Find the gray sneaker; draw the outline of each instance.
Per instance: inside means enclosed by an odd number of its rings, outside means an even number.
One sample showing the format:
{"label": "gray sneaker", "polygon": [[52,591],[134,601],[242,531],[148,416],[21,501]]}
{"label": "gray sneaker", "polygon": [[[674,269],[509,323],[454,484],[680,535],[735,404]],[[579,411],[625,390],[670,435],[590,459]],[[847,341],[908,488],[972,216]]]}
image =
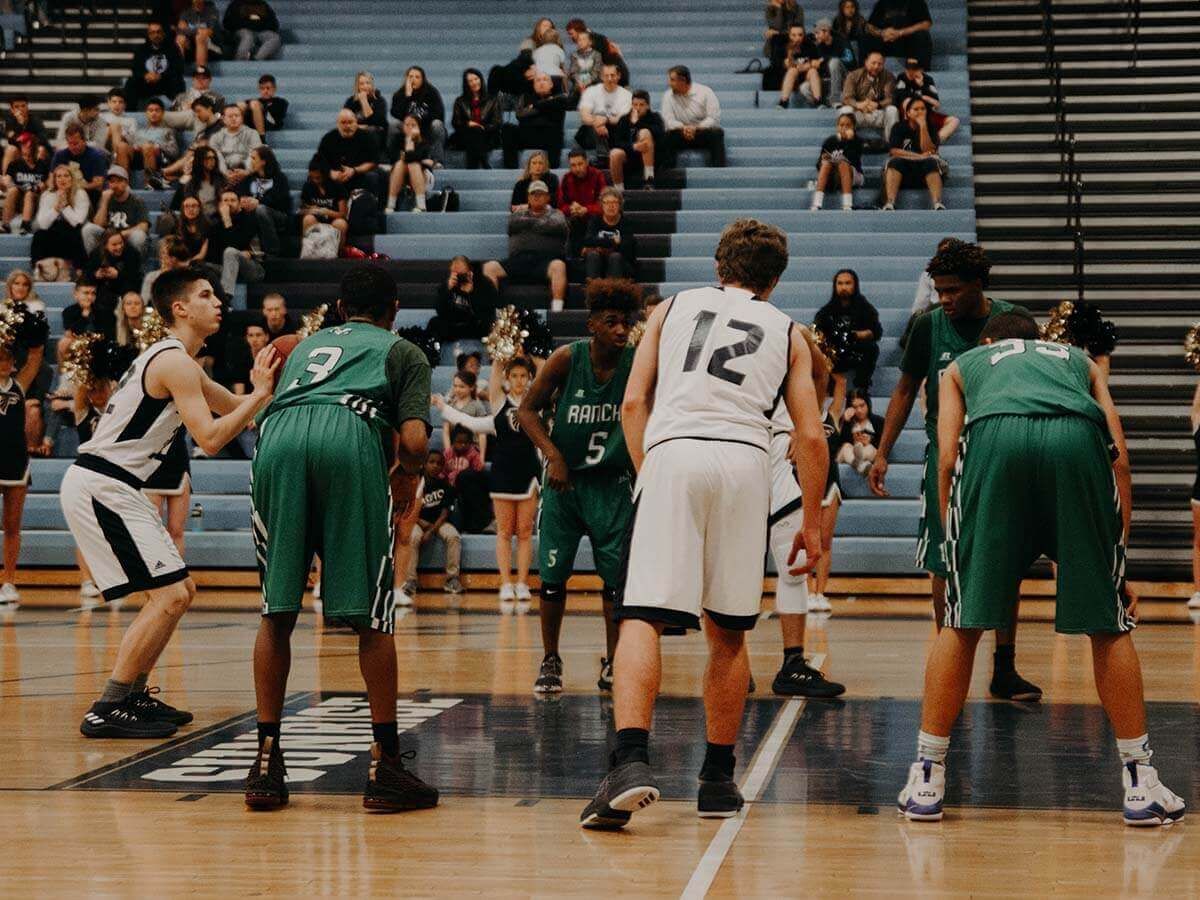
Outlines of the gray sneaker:
{"label": "gray sneaker", "polygon": [[459,577],[455,576],[446,579],[444,583],[444,592],[454,594],[460,594],[464,593],[464,588]]}
{"label": "gray sneaker", "polygon": [[415,580],[408,580],[403,585],[402,591],[411,598],[415,598],[418,592],[418,582]]}
{"label": "gray sneaker", "polygon": [[580,827],[598,830],[613,830],[620,829],[629,822],[633,812],[646,807],[659,799],[660,791],[655,782],[648,764],[640,761],[632,761],[612,769],[602,781],[594,797],[584,809],[580,818]]}

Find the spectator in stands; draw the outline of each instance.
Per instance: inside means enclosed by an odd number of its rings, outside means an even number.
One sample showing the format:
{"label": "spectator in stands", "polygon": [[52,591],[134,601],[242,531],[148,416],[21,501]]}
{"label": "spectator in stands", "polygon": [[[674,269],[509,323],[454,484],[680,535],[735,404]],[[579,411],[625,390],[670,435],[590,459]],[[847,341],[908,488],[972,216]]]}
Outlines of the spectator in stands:
{"label": "spectator in stands", "polygon": [[41,194],[35,219],[30,261],[36,266],[46,260],[56,261],[44,267],[43,271],[52,267],[57,275],[67,274],[62,266],[80,267],[86,257],[81,235],[82,227],[86,221],[90,207],[89,199],[79,175],[65,163],[53,166],[50,185]]}
{"label": "spectator in stands", "polygon": [[4,189],[3,218],[0,227],[7,226],[12,234],[26,234],[30,231],[39,197],[44,189],[50,173],[49,159],[38,159],[36,139],[30,133],[23,133],[17,140],[20,155],[8,167],[6,175],[0,176],[0,184]]}
{"label": "spectator in stands", "polygon": [[632,95],[629,89],[619,86],[620,73],[615,65],[604,64],[601,70],[601,82],[590,87],[583,93],[578,106],[581,124],[575,135],[575,141],[580,147],[597,150],[597,157],[609,157],[612,144],[612,134],[620,120],[630,113],[632,106]]}
{"label": "spectator in stands", "polygon": [[297,331],[298,325],[294,318],[289,312],[285,298],[279,292],[271,292],[264,295],[262,299],[262,309],[264,325],[270,342],[285,334],[291,334]]}
{"label": "spectator in stands", "polygon": [[906,120],[892,129],[889,156],[884,166],[884,210],[893,210],[897,194],[902,187],[917,187],[925,184],[934,210],[945,210],[942,200],[943,179],[948,175],[948,166],[938,154],[937,134],[930,129],[923,99],[914,99],[909,102]]}
{"label": "spectator in stands", "polygon": [[883,431],[884,419],[872,412],[870,395],[868,391],[856,389],[849,394],[850,403],[842,418],[840,437],[841,444],[835,461],[852,467],[857,473],[865,478],[874,460]]}
{"label": "spectator in stands", "polygon": [[219,12],[213,0],[190,0],[188,7],[181,12],[175,31],[175,40],[181,56],[185,59],[194,59],[196,66],[207,66],[210,53],[219,56],[223,55],[221,44],[222,37]]}
{"label": "spectator in stands", "polygon": [[[486,416],[489,411],[487,403],[478,395],[478,380],[476,374],[460,368],[453,377],[450,391],[445,398],[445,402],[451,407],[469,416]],[[448,421],[443,421],[443,447],[450,448],[452,444],[452,427]],[[475,442],[481,456],[486,456],[487,434],[474,435]]]}
{"label": "spectator in stands", "polygon": [[540,72],[547,74],[554,80],[556,91],[567,92],[566,56],[559,33],[552,27],[543,31],[540,36],[540,42],[532,49],[532,57],[535,68]]}
{"label": "spectator in stands", "polygon": [[669,89],[664,93],[660,108],[666,131],[659,154],[665,167],[675,168],[679,151],[683,149],[708,149],[713,167],[724,167],[726,163],[725,154],[724,131],[720,126],[720,105],[715,93],[705,85],[693,83],[690,71],[686,66],[679,65],[671,68],[668,73]]}
{"label": "spectator in stands", "polygon": [[556,27],[550,18],[543,17],[536,22],[534,27],[529,36],[523,39],[519,47],[519,51],[531,51],[545,42],[545,34]]}
{"label": "spectator in stands", "polygon": [[192,86],[174,96],[169,110],[164,117],[165,124],[170,128],[196,132],[196,116],[194,110],[194,102],[201,97],[208,98],[210,110],[223,110],[226,104],[225,97],[212,88],[212,72],[205,66],[198,64],[192,76]]}
{"label": "spectator in stands", "polygon": [[55,140],[55,146],[61,150],[67,143],[67,132],[71,125],[77,125],[82,131],[87,145],[103,153],[109,134],[108,124],[101,118],[99,101],[95,97],[84,96],[79,98],[76,108],[65,112],[60,121]]}
{"label": "spectator in stands", "polygon": [[277,95],[277,82],[275,77],[268,73],[260,76],[258,80],[258,97],[239,102],[238,106],[244,113],[249,112],[252,124],[261,139],[265,142],[267,132],[282,130],[290,102]]}
{"label": "spectator in stands", "polygon": [[[908,339],[917,318],[941,304],[932,276],[923,268],[919,277],[909,318],[903,334],[899,340],[899,345],[903,350],[907,345]],[[938,242],[936,253],[941,253],[950,247],[956,239],[951,237],[946,237]]]}
{"label": "spectator in stands", "polygon": [[222,27],[227,34],[233,35],[237,42],[235,56],[236,60],[250,60],[252,53],[255,60],[275,59],[279,54],[282,44],[280,23],[275,12],[265,0],[231,0],[222,21]]}
{"label": "spectator in stands", "polygon": [[636,278],[637,254],[636,236],[623,216],[623,200],[621,192],[611,187],[602,192],[600,201],[601,215],[591,217],[582,244],[582,251],[585,261],[585,273],[588,280],[595,278]]}
{"label": "spectator in stands", "polygon": [[846,351],[840,354],[833,371],[833,406],[841,410],[846,397],[846,372],[854,371],[854,387],[869,391],[878,359],[882,329],[877,309],[862,295],[857,273],[850,269],[843,269],[835,273],[830,300],[816,313],[814,326],[828,336],[838,331],[850,332],[850,340]]}
{"label": "spectator in stands", "polygon": [[140,108],[143,101],[153,96],[170,99],[184,90],[184,63],[178,49],[168,38],[163,25],[152,21],[147,27],[147,41],[135,51],[131,67],[131,75],[125,82],[125,96],[135,110]]}
{"label": "spectator in stands", "polygon": [[479,340],[489,333],[495,318],[498,297],[494,286],[488,278],[476,278],[469,257],[459,254],[450,261],[447,279],[438,285],[436,313],[429,323],[428,328],[440,342],[446,343],[462,339]]}
{"label": "spectator in stands", "polygon": [[126,98],[120,90],[114,88],[107,94],[107,109],[100,111],[100,118],[108,126],[108,135],[103,149],[110,149],[114,161],[127,169],[131,163],[131,154],[135,133],[138,123],[137,119],[126,114]]}
{"label": "spectator in stands", "polygon": [[143,201],[132,192],[127,170],[115,164],[108,171],[106,188],[102,193],[91,221],[83,226],[81,235],[85,251],[90,255],[100,247],[105,231],[116,229],[126,241],[139,255],[144,254],[149,234],[149,214]]}
{"label": "spectator in stands", "polygon": [[46,148],[49,143],[49,135],[41,119],[30,111],[28,98],[23,95],[15,95],[8,100],[9,108],[2,121],[3,138],[8,143],[3,152],[3,158],[0,164],[0,173],[7,174],[10,164],[20,156],[20,146],[22,139],[28,136],[38,150],[38,159],[49,158]]}
{"label": "spectator in stands", "polygon": [[182,201],[174,236],[178,239],[187,252],[189,262],[198,263],[206,261],[209,256],[209,236],[212,229],[211,220],[203,212],[200,199],[195,195],[186,195]]}
{"label": "spectator in stands", "polygon": [[543,182],[553,197],[558,197],[559,180],[557,175],[550,171],[548,156],[545,152],[539,150],[531,154],[527,160],[523,175],[514,185],[510,203],[510,212],[524,211],[528,206],[528,186],[535,181]]}
{"label": "spectator in stands", "polygon": [[9,303],[23,302],[30,310],[44,312],[46,308],[46,304],[38,295],[34,287],[33,279],[27,271],[20,269],[14,269],[9,274],[4,285],[3,294],[0,298],[0,302]]}
{"label": "spectator in stands", "polygon": [[600,53],[593,46],[590,32],[583,31],[574,35],[575,49],[570,55],[567,71],[569,82],[568,93],[580,96],[591,86],[600,82],[602,61]]}
{"label": "spectator in stands", "polygon": [[321,155],[316,155],[309,161],[307,178],[301,190],[300,199],[301,235],[315,224],[327,224],[338,230],[340,237],[340,245],[344,245],[348,228],[348,193],[343,185],[330,179],[328,164]]}
{"label": "spectator in stands", "polygon": [[798,26],[803,34],[804,24],[804,11],[795,0],[768,0],[764,13],[766,26],[764,33],[763,55],[770,61],[780,57],[789,40],[790,29]]}
{"label": "spectator in stands", "polygon": [[575,148],[568,154],[569,170],[561,177],[557,198],[557,207],[566,218],[570,229],[570,255],[575,258],[580,255],[584,235],[587,231],[589,218],[601,214],[600,197],[607,186],[603,173],[589,164],[586,154],[580,148]]}
{"label": "spectator in stands", "polygon": [[337,115],[336,128],[323,135],[317,153],[329,165],[329,178],[348,192],[357,189],[364,189],[379,197],[381,191],[381,176],[377,170],[380,153],[378,143],[370,132],[360,129],[353,111],[343,109]]}
{"label": "spectator in stands", "polygon": [[867,21],[860,11],[858,0],[841,0],[838,6],[838,12],[832,22],[834,35],[843,42],[850,56],[847,67],[852,70],[861,66],[864,54],[863,43],[864,38],[870,38],[867,34]]}
{"label": "spectator in stands", "polygon": [[145,313],[146,305],[141,294],[136,291],[129,291],[122,296],[120,304],[116,312],[115,333],[115,339],[121,346],[134,346],[136,339],[136,332],[141,329]]}
{"label": "spectator in stands", "polygon": [[[476,438],[482,443],[486,443],[486,434],[475,435],[471,430],[461,425],[454,425],[450,431],[451,437],[443,453],[446,464],[446,477],[459,493],[460,501],[456,516],[460,530],[475,533],[482,531],[491,519],[487,474],[484,470],[483,450],[476,443]],[[487,406],[481,402],[485,411],[479,415],[487,415]]]}
{"label": "spectator in stands", "polygon": [[809,39],[819,59],[818,73],[822,83],[821,95],[815,95],[807,82],[800,84],[800,92],[804,98],[815,105],[819,104],[821,96],[825,97],[825,105],[831,107],[840,102],[845,76],[853,60],[853,56],[841,39],[834,34],[831,21],[825,17],[818,20]]}
{"label": "spectator in stands", "polygon": [[665,128],[662,118],[659,114],[651,111],[649,92],[640,89],[632,92],[630,112],[620,119],[613,129],[609,157],[609,168],[615,188],[624,191],[626,161],[630,161],[633,169],[641,168],[643,175],[643,189],[653,189],[655,174],[655,151],[664,138]]}
{"label": "spectator in stands", "polygon": [[423,138],[420,122],[415,114],[408,114],[403,121],[403,134],[399,154],[390,172],[386,213],[395,212],[398,198],[405,187],[410,188],[415,198],[411,212],[422,213],[427,210],[427,190],[434,184],[434,163],[431,143]]}
{"label": "spectator in stands", "polygon": [[[207,147],[212,136],[223,128],[224,124],[208,97],[202,96],[193,101],[194,127],[192,141],[189,147],[179,159],[162,170],[163,178],[173,180],[177,179],[186,180],[192,173],[195,153],[202,147]],[[218,167],[224,164],[220,162]]]}
{"label": "spectator in stands", "polygon": [[960,125],[959,118],[941,112],[939,94],[933,77],[925,71],[917,57],[906,58],[904,72],[897,76],[895,93],[896,103],[902,117],[906,117],[908,104],[914,99],[921,98],[926,106],[929,129],[937,134],[938,145],[945,143]]}
{"label": "spectator in stands", "polygon": [[504,164],[506,168],[516,168],[518,164],[518,154],[521,149],[536,148],[545,151],[551,168],[557,167],[561,157],[565,116],[568,104],[566,95],[555,91],[551,77],[545,73],[539,72],[534,75],[531,93],[523,94],[518,102],[516,113],[517,125],[505,124],[501,132],[504,151]]}
{"label": "spectator in stands", "polygon": [[237,343],[236,349],[230,354],[231,362],[229,374],[230,389],[236,396],[248,393],[253,389],[249,377],[255,355],[270,343],[264,321],[260,318],[254,318],[246,323],[241,338]]}
{"label": "spectator in stands", "polygon": [[133,135],[132,162],[135,167],[139,166],[143,168],[147,186],[160,190],[166,187],[160,172],[179,157],[179,146],[175,131],[165,125],[164,119],[165,111],[161,100],[152,97],[146,104],[145,124],[138,127]]}
{"label": "spectator in stands", "polygon": [[569,227],[564,214],[551,206],[548,186],[542,181],[534,181],[528,185],[527,209],[511,213],[508,224],[508,257],[502,262],[491,260],[484,264],[482,272],[499,292],[501,279],[516,284],[536,284],[548,281],[550,285],[550,309],[558,312],[564,308],[567,286],[566,261]]}
{"label": "spectator in stands", "polygon": [[885,143],[889,140],[893,128],[899,119],[899,113],[894,103],[895,78],[885,67],[883,54],[878,51],[872,51],[866,57],[863,67],[849,74],[844,81],[842,99],[843,105],[838,112],[854,114],[857,127],[879,129]]}
{"label": "spectator in stands", "polygon": [[65,308],[62,315],[64,334],[58,343],[57,360],[61,363],[70,344],[76,337],[89,333],[98,333],[113,337],[115,330],[114,318],[111,312],[98,307],[96,302],[97,290],[95,282],[88,275],[81,275],[74,283],[73,294],[74,303]]}
{"label": "spectator in stands", "polygon": [[259,235],[255,215],[241,210],[241,199],[234,188],[228,187],[221,194],[217,219],[209,235],[208,261],[221,267],[221,286],[227,296],[231,298],[233,309],[245,309],[245,301],[235,298],[236,283],[259,283],[265,278],[265,269],[254,257],[251,246],[252,242]]}
{"label": "spectator in stands", "polygon": [[468,68],[463,72],[461,93],[454,102],[452,112],[453,133],[449,139],[449,146],[464,152],[467,169],[490,169],[489,154],[494,147],[498,146],[502,121],[502,112],[498,98],[489,96],[482,73],[478,69]]}
{"label": "spectator in stands", "polygon": [[862,186],[864,182],[862,167],[863,141],[856,134],[855,117],[847,112],[838,116],[836,133],[823,142],[816,165],[817,169],[816,188],[812,197],[810,210],[817,211],[823,207],[825,190],[835,172],[841,188],[842,210],[850,212],[853,208],[853,188]]}
{"label": "spectator in stands", "polygon": [[388,125],[387,118],[387,103],[377,88],[373,76],[370,72],[360,71],[355,78],[354,92],[345,100],[344,107],[354,113],[360,129],[364,129],[374,134],[381,140],[386,134]]}
{"label": "spectator in stands", "polygon": [[195,149],[192,167],[186,183],[182,184],[175,197],[181,200],[186,196],[198,197],[205,217],[216,218],[220,196],[228,184],[221,170],[222,160],[213,148],[204,145]]}
{"label": "spectator in stands", "polygon": [[254,215],[263,251],[267,256],[279,256],[281,251],[280,233],[287,233],[292,221],[292,204],[289,182],[270,147],[264,145],[255,148],[250,154],[250,175],[238,187],[241,211]]}
{"label": "spectator in stands", "polygon": [[801,83],[808,88],[806,97],[811,99],[815,105],[819,105],[822,97],[822,86],[820,74],[822,59],[813,39],[805,33],[803,25],[792,25],[787,34],[787,41],[783,57],[783,73],[778,104],[781,108],[787,108],[793,95]]}
{"label": "spectator in stands", "polygon": [[423,474],[416,493],[417,517],[408,539],[409,550],[405,572],[396,572],[397,579],[404,577],[401,591],[410,598],[415,595],[418,587],[417,578],[418,559],[422,548],[437,538],[445,544],[445,574],[444,591],[451,594],[462,594],[463,588],[459,578],[461,555],[461,534],[448,519],[457,499],[455,490],[446,477],[445,459],[440,451],[432,450],[428,452]]}
{"label": "spectator in stands", "polygon": [[901,58],[916,57],[923,68],[929,68],[933,50],[931,35],[932,20],[926,0],[877,0],[866,25],[867,38],[866,43],[867,51],[878,50],[886,56]]}
{"label": "spectator in stands", "polygon": [[601,33],[590,30],[581,18],[572,18],[567,24],[565,29],[568,35],[578,46],[580,35],[585,33],[589,36],[590,46],[600,54],[601,63],[616,65],[621,75],[619,85],[628,87],[630,79],[629,70],[619,45]]}
{"label": "spectator in stands", "polygon": [[[203,251],[197,259],[182,239],[177,234],[170,234],[163,237],[158,244],[158,256],[159,268],[146,273],[142,282],[141,297],[145,306],[149,307],[152,303],[152,289],[154,282],[162,272],[183,268],[189,265],[206,266]],[[212,274],[213,283],[219,280],[219,271]]]}
{"label": "spectator in stands", "polygon": [[142,258],[138,251],[128,244],[121,232],[113,228],[103,232],[97,247],[89,256],[84,267],[85,274],[93,279],[97,287],[97,305],[106,310],[115,310],[122,296],[129,291],[137,292],[140,288],[142,279]]}
{"label": "spectator in stands", "polygon": [[236,187],[249,175],[250,152],[263,143],[257,132],[244,126],[243,112],[237,105],[228,104],[223,111],[224,128],[212,136],[209,141],[209,146],[219,154],[224,163],[227,181]]}
{"label": "spectator in stands", "polygon": [[58,151],[51,157],[50,166],[52,171],[60,166],[66,165],[78,170],[81,180],[81,186],[87,191],[100,192],[109,166],[107,154],[90,146],[86,142],[83,128],[77,123],[72,123],[66,127],[66,146]]}
{"label": "spectator in stands", "polygon": [[439,91],[427,80],[424,69],[418,66],[410,66],[406,72],[404,85],[394,93],[391,101],[390,114],[395,121],[389,126],[389,156],[393,159],[398,157],[403,137],[403,120],[410,115],[415,116],[420,124],[421,132],[430,144],[436,165],[443,165],[446,140],[445,116],[444,103]]}

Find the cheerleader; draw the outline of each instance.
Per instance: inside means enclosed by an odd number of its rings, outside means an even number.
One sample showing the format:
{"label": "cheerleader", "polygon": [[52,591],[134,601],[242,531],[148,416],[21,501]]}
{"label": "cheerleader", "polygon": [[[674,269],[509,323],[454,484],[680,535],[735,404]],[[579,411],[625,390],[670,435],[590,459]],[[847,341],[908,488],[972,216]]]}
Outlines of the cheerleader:
{"label": "cheerleader", "polygon": [[164,518],[168,532],[182,555],[184,550],[184,531],[190,503],[190,459],[182,428],[176,435],[167,452],[160,467],[147,479],[143,491]]}
{"label": "cheerleader", "polygon": [[17,370],[17,344],[14,338],[0,343],[0,495],[3,499],[3,579],[0,583],[0,606],[15,607],[21,600],[15,583],[17,563],[20,551],[23,510],[30,480],[29,457],[25,429],[26,397],[39,371],[44,349],[39,345],[30,347],[23,365]]}
{"label": "cheerleader", "polygon": [[[72,405],[73,418],[79,445],[91,440],[97,423],[111,396],[114,384],[110,379],[104,378],[76,387]],[[75,554],[81,577],[80,598],[82,606],[95,605],[99,600],[101,593],[94,583],[89,569],[80,551],[76,547]]]}

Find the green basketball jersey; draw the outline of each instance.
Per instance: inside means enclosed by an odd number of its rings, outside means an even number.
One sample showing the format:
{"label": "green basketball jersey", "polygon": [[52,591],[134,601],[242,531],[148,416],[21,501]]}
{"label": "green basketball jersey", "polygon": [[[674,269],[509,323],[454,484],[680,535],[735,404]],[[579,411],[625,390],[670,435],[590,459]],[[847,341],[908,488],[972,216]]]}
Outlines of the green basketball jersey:
{"label": "green basketball jersey", "polygon": [[353,321],[319,331],[297,345],[284,363],[274,398],[261,415],[262,422],[281,409],[315,405],[345,406],[382,433],[414,418],[428,422],[430,393],[430,366],[424,354],[412,344],[387,330],[366,322]]}
{"label": "green basketball jersey", "polygon": [[1011,339],[975,348],[963,354],[957,361],[962,377],[967,427],[987,417],[1000,415],[1043,416],[1078,416],[1091,420],[1106,430],[1106,421],[1103,411],[1091,394],[1088,356],[1079,348],[1036,340]]}
{"label": "green basketball jersey", "polygon": [[[931,346],[926,377],[926,406],[925,425],[929,440],[936,443],[939,381],[941,374],[947,366],[961,355],[976,346],[976,340],[968,340],[960,335],[942,308],[938,307],[929,312],[931,327]],[[988,316],[980,326],[980,331],[992,317],[1013,310],[1014,305],[1005,301],[992,299]]]}
{"label": "green basketball jersey", "polygon": [[563,455],[569,469],[576,472],[606,469],[628,471],[632,466],[626,446],[621,421],[621,407],[635,351],[633,347],[625,348],[610,379],[602,385],[596,381],[590,357],[590,340],[581,340],[570,344],[570,366],[567,377],[558,398],[551,431],[552,441]]}

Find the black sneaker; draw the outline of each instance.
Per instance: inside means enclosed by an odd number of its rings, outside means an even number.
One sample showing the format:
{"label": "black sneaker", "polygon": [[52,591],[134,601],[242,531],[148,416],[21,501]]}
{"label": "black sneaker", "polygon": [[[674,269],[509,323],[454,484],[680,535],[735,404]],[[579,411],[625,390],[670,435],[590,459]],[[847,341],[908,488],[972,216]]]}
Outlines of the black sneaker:
{"label": "black sneaker", "polygon": [[736,783],[731,776],[720,774],[709,777],[701,777],[699,783],[697,811],[700,818],[729,818],[734,816],[744,807],[744,799]]}
{"label": "black sneaker", "polygon": [[1040,701],[1042,694],[1041,688],[1024,679],[1014,669],[1004,673],[994,672],[989,689],[992,696],[1002,699],[1015,701],[1034,702]]}
{"label": "black sneaker", "polygon": [[562,659],[556,654],[548,654],[543,657],[538,677],[535,682],[534,692],[539,694],[554,693],[559,693],[563,690],[562,675]]}
{"label": "black sneaker", "polygon": [[146,173],[145,178],[146,183],[149,188],[154,190],[161,191],[166,189],[166,185],[162,177],[155,173]]}
{"label": "black sneaker", "polygon": [[177,709],[157,699],[154,695],[160,692],[160,688],[154,687],[144,691],[130,694],[127,702],[141,715],[153,720],[168,722],[178,726],[187,725],[193,721],[193,713]]}
{"label": "black sneaker", "polygon": [[377,742],[371,745],[371,759],[367,781],[363,797],[363,805],[367,810],[382,812],[397,812],[432,808],[437,806],[440,792],[422,781],[405,767],[404,761],[415,759],[415,751],[404,752],[393,758],[386,756]]}
{"label": "black sneaker", "polygon": [[257,756],[249,771],[245,783],[245,805],[253,810],[263,811],[276,809],[288,803],[289,795],[286,783],[286,768],[281,750],[274,737],[266,737],[259,747]]}
{"label": "black sneaker", "polygon": [[776,695],[795,696],[822,699],[836,698],[845,692],[845,685],[827,680],[820,671],[812,667],[798,653],[787,659],[773,680],[772,690]]}
{"label": "black sneaker", "polygon": [[138,711],[127,699],[115,704],[95,702],[85,716],[80,727],[81,735],[93,738],[120,738],[141,739],[164,738],[173,735],[177,729],[176,725],[168,721],[154,719]]}
{"label": "black sneaker", "polygon": [[611,660],[607,658],[601,658],[601,663],[600,674],[597,683],[598,688],[602,691],[611,692],[613,685],[613,665]]}
{"label": "black sneaker", "polygon": [[654,178],[645,178],[642,189],[645,190],[654,190],[655,186]]}
{"label": "black sneaker", "polygon": [[618,830],[629,822],[633,812],[654,803],[660,797],[660,791],[653,778],[649,765],[640,761],[632,761],[613,768],[602,781],[595,795],[580,815],[580,827],[598,830]]}

